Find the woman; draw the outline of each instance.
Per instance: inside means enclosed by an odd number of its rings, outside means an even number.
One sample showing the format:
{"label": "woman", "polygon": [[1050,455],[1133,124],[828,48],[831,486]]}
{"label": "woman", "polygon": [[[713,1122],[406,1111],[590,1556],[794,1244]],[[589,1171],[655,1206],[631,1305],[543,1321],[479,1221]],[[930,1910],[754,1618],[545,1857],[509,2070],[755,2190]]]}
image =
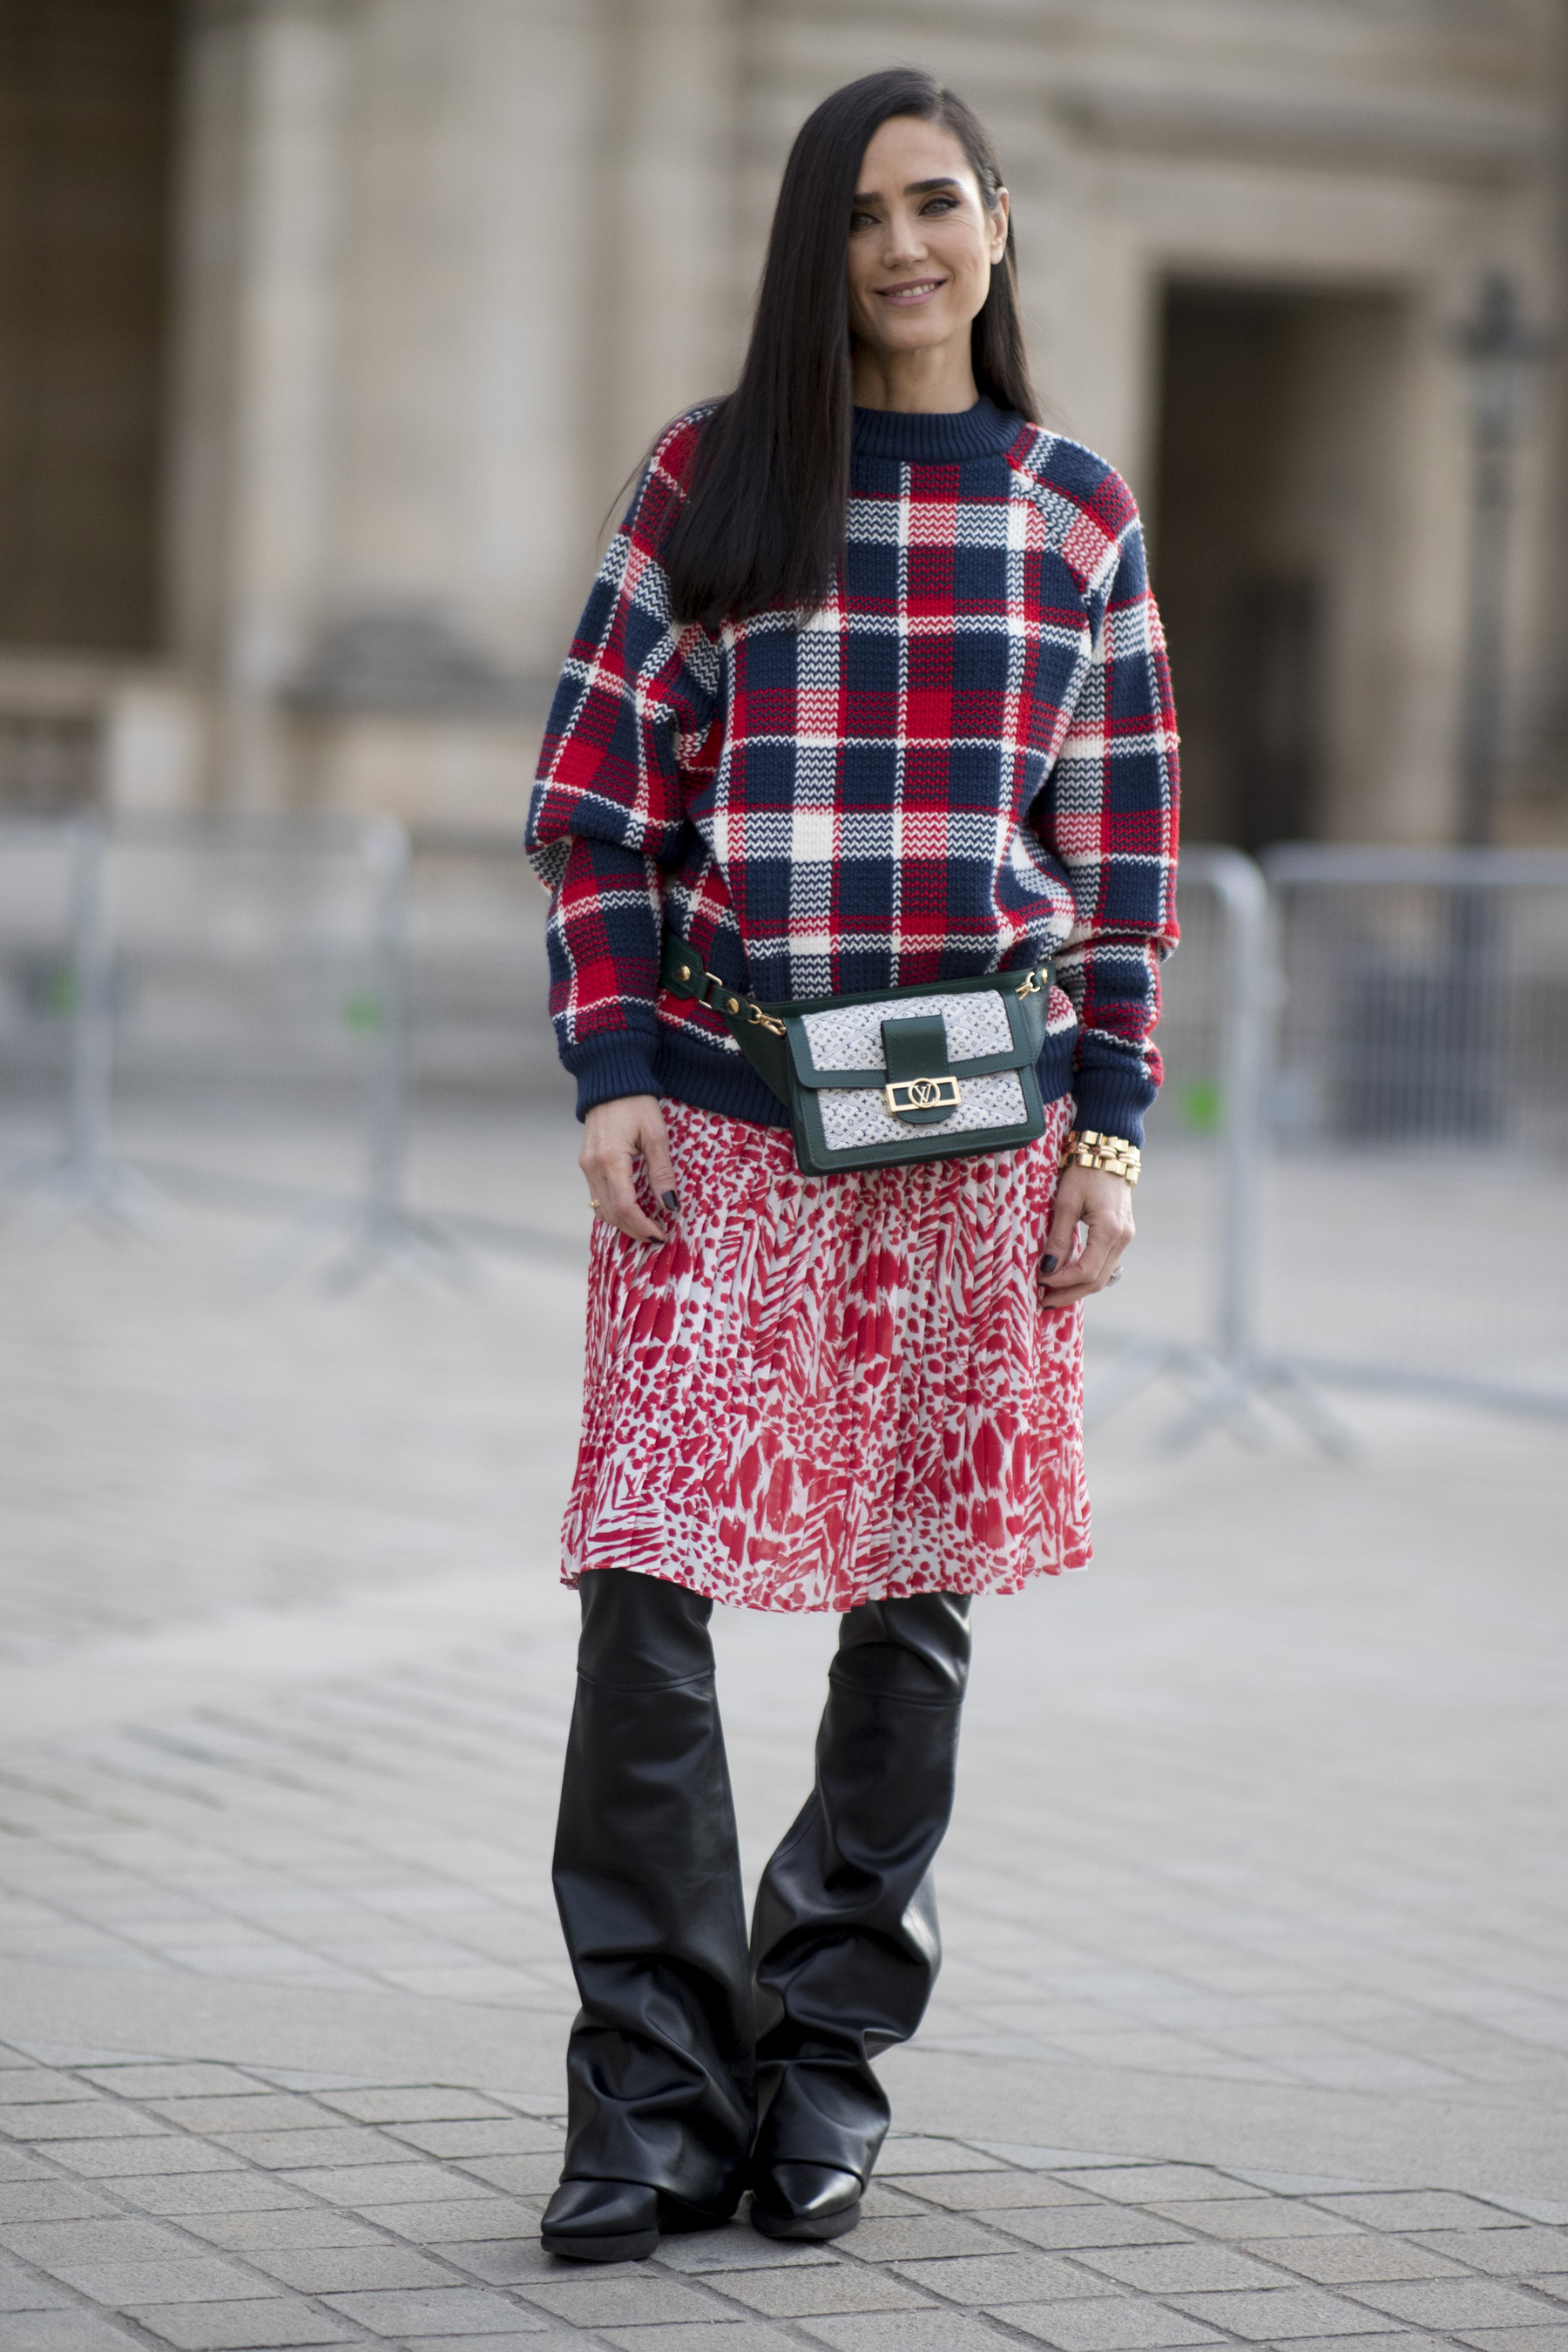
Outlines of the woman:
{"label": "woman", "polygon": [[[1120,1274],[1143,1112],[1156,1090],[1157,963],[1173,943],[1176,763],[1167,673],[1131,495],[1101,460],[1039,427],[1019,323],[1008,198],[985,131],[965,104],[921,72],[891,71],[839,89],[804,125],[784,173],[747,362],[734,394],[678,420],[658,441],[593,592],[554,699],[531,809],[531,848],[552,894],[552,1003],[563,1063],[576,1076],[594,1216],[584,1433],[563,1542],[584,1622],[553,1877],[583,2007],[570,2035],[567,2160],[542,2224],[545,2246],[578,2260],[640,2258],[667,2229],[720,2223],[751,2189],[752,2223],[772,2236],[824,2241],[853,2226],[889,2116],[869,2059],[917,2029],[941,1957],[929,1871],[950,1815],[971,1599],[1089,1561],[1080,1434],[1080,1303]],[[701,993],[660,985],[662,942],[769,1005],[1056,964],[1038,1066],[1046,1131],[1019,1148],[812,1177],[800,1173],[783,1108]],[[713,1601],[842,1614],[810,1798],[763,1874],[748,1939],[707,1627]]]}

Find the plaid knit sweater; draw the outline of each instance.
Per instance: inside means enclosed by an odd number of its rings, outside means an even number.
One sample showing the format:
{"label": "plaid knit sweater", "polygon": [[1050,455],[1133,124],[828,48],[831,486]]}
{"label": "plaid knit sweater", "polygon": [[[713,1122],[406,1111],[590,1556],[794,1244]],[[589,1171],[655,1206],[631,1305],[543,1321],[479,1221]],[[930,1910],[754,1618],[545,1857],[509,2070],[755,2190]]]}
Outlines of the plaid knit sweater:
{"label": "plaid knit sweater", "polygon": [[784,1125],[785,1113],[710,1011],[659,991],[660,923],[675,925],[713,972],[768,1002],[971,976],[1055,956],[1058,974],[1039,1072],[1045,1099],[1073,1092],[1079,1125],[1137,1139],[1157,1086],[1158,964],[1175,941],[1176,739],[1164,649],[1131,494],[1090,452],[982,401],[962,415],[856,411],[845,564],[829,603],[815,614],[773,607],[718,630],[673,624],[660,551],[682,497],[703,411],[678,420],[658,445],[594,586],[554,695],[531,803],[529,848],[553,900],[549,929],[552,1012],[563,1061],[578,1080],[578,1113],[617,1095],[659,1093],[759,1123]]}

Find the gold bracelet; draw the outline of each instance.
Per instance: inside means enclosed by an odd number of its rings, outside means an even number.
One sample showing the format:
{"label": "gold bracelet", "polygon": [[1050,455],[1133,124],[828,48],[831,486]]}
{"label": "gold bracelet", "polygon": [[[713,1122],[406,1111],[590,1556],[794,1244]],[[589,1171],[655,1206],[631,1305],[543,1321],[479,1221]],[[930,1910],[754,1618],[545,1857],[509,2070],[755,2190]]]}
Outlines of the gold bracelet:
{"label": "gold bracelet", "polygon": [[1059,1164],[1060,1171],[1073,1164],[1122,1177],[1131,1188],[1136,1186],[1141,1173],[1142,1160],[1141,1150],[1125,1139],[1091,1130],[1073,1131],[1067,1137]]}

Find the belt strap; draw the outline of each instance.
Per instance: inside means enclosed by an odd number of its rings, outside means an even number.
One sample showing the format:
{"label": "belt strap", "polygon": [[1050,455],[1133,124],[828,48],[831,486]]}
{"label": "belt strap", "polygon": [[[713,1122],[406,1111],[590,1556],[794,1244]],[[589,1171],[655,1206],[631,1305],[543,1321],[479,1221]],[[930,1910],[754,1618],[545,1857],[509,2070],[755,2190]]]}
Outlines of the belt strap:
{"label": "belt strap", "polygon": [[676,996],[700,1003],[718,1014],[747,1058],[779,1100],[788,1106],[786,1025],[749,996],[704,969],[699,957],[677,933],[666,928],[661,960],[661,981]]}

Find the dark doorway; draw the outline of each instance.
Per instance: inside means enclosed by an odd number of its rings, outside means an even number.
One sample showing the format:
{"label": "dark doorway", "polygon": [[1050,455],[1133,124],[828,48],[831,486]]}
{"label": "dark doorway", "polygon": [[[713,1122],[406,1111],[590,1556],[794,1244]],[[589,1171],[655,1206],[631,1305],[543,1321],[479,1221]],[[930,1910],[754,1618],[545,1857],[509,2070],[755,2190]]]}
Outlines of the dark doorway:
{"label": "dark doorway", "polygon": [[164,407],[174,102],[178,0],[0,0],[0,644],[74,650],[133,651],[153,647],[159,635],[157,555],[161,425]]}
{"label": "dark doorway", "polygon": [[1387,541],[1388,431],[1401,348],[1402,306],[1389,296],[1174,283],[1164,293],[1158,469],[1153,522],[1153,577],[1170,639],[1182,730],[1186,833],[1253,849],[1273,841],[1360,830],[1356,806],[1374,786],[1366,771],[1379,717],[1365,706],[1386,688],[1366,665]]}

